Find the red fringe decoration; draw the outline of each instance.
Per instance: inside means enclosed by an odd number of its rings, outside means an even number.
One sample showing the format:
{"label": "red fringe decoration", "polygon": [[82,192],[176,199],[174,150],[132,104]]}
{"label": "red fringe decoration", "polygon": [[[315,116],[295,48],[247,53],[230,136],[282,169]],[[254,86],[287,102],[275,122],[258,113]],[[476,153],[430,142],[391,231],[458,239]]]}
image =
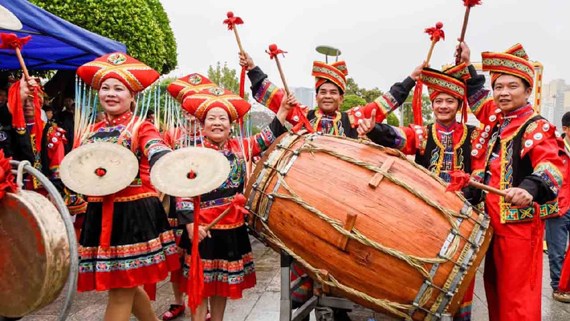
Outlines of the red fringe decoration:
{"label": "red fringe decoration", "polygon": [[435,26],[436,27],[430,27],[425,29],[425,34],[426,32],[430,36],[430,40],[433,42],[437,42],[441,40],[445,40],[445,34],[442,28],[443,28],[443,23],[439,22],[437,22]]}
{"label": "red fringe decoration", "polygon": [[233,30],[236,24],[237,25],[242,24],[244,23],[242,19],[240,17],[234,16],[234,13],[230,11],[228,12],[227,13],[227,19],[226,19],[222,22],[225,24],[227,24],[228,30]]}
{"label": "red fringe decoration", "polygon": [[[12,124],[14,128],[19,129],[26,128],[26,123],[24,115],[23,106],[24,103],[21,98],[20,91],[20,81],[17,81],[11,85],[8,92],[9,110],[12,116]],[[42,98],[43,92],[39,86],[33,87],[33,89],[34,121],[34,125],[31,132],[35,135],[36,149],[40,153],[42,145],[42,139],[44,124],[41,118],[41,108],[43,104]]]}
{"label": "red fringe decoration", "polygon": [[422,110],[422,99],[423,83],[420,79],[416,83],[414,91],[412,100],[413,122],[415,124],[421,126],[423,125]]}
{"label": "red fringe decoration", "polygon": [[465,6],[468,7],[473,7],[477,5],[481,5],[482,3],[482,1],[480,0],[463,0]]}
{"label": "red fringe decoration", "polygon": [[462,171],[458,170],[454,170],[449,173],[451,178],[451,180],[449,184],[446,189],[446,191],[452,192],[459,191],[463,188],[467,186],[468,186],[470,179],[470,175]]}
{"label": "red fringe decoration", "polygon": [[15,182],[15,178],[11,171],[10,160],[13,158],[5,158],[4,152],[0,148],[0,200],[5,196],[6,192],[16,192],[18,188]]}
{"label": "red fringe decoration", "polygon": [[559,290],[563,292],[570,292],[570,249],[568,249],[564,263],[562,269],[559,284]]}
{"label": "red fringe decoration", "polygon": [[188,305],[193,313],[195,313],[198,306],[202,303],[203,297],[204,284],[203,265],[200,257],[199,248],[199,234],[198,229],[200,225],[200,196],[193,197],[194,211],[194,218],[193,233],[191,255],[191,264],[190,273],[188,277],[188,287],[187,291],[188,295]]}
{"label": "red fringe decoration", "polygon": [[17,49],[15,48],[21,49],[31,38],[31,36],[21,37],[23,38],[18,38],[16,34],[10,33],[11,34],[4,33],[0,33],[0,38],[1,42],[0,45],[0,49]]}
{"label": "red fringe decoration", "polygon": [[245,84],[246,68],[247,68],[246,66],[242,66],[240,76],[239,93],[240,97],[245,99]]}
{"label": "red fringe decoration", "polygon": [[271,44],[266,52],[267,53],[270,55],[270,59],[276,58],[275,57],[279,54],[283,54],[283,55],[288,52],[282,50],[278,48],[276,44]]}

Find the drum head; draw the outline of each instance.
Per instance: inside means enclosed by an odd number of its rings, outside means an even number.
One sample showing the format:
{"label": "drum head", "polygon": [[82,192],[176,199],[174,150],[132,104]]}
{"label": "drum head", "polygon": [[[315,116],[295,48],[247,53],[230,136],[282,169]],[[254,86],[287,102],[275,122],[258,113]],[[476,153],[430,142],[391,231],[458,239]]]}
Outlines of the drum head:
{"label": "drum head", "polygon": [[0,29],[13,30],[21,30],[23,26],[20,20],[10,11],[6,8],[1,5],[0,6]]}
{"label": "drum head", "polygon": [[29,191],[22,191],[16,194],[7,193],[0,203],[0,316],[19,317],[32,313],[55,300],[66,282],[70,266],[70,251],[64,222],[54,205],[45,197],[35,192]]}
{"label": "drum head", "polygon": [[60,166],[60,177],[64,184],[70,189],[78,193],[90,196],[103,196],[113,194],[127,187],[135,178],[139,169],[139,164],[137,159],[133,153],[128,149],[120,145],[108,142],[98,142],[85,145],[71,151],[63,160]]}
{"label": "drum head", "polygon": [[188,147],[179,149],[164,156],[156,162],[151,171],[151,182],[158,190],[166,194],[178,197],[191,197],[204,194],[217,188],[227,179],[230,172],[230,165],[225,156],[221,153],[212,149],[201,147]]}

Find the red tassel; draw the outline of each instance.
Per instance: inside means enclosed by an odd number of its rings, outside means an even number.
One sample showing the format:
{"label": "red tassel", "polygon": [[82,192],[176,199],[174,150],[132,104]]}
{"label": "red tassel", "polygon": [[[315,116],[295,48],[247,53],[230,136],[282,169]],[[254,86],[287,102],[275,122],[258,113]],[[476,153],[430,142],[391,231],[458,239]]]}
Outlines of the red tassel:
{"label": "red tassel", "polygon": [[203,267],[199,251],[199,234],[198,230],[200,223],[200,196],[193,197],[194,209],[194,218],[193,233],[191,255],[191,262],[190,273],[188,279],[188,304],[191,309],[192,313],[195,313],[198,306],[202,303],[203,297],[204,282]]}
{"label": "red tassel", "polygon": [[454,171],[449,172],[450,176],[451,179],[449,184],[446,189],[446,191],[452,192],[459,191],[463,188],[467,186],[468,186],[470,179],[470,175],[462,171],[458,170],[454,170]]}
{"label": "red tassel", "polygon": [[482,3],[482,1],[480,0],[463,0],[465,6],[468,7],[473,7],[477,5],[481,5]]}
{"label": "red tassel", "polygon": [[18,38],[16,34],[10,33],[11,34],[4,33],[0,33],[0,38],[1,42],[0,45],[0,49],[17,49],[15,48],[21,49],[31,38],[31,36],[21,37],[23,38]]}
{"label": "red tassel", "polygon": [[5,158],[4,152],[0,148],[0,200],[4,197],[6,192],[12,192],[12,193],[17,191],[17,185],[15,182],[15,178],[11,171],[11,166],[9,162],[13,158]]}
{"label": "red tassel", "polygon": [[288,52],[282,50],[278,48],[276,44],[271,44],[266,52],[267,53],[270,55],[270,59],[276,58],[275,57],[279,54],[283,54]]}
{"label": "red tassel", "polygon": [[570,249],[568,249],[565,258],[566,256],[562,269],[559,284],[559,290],[563,292],[570,292]]}
{"label": "red tassel", "polygon": [[241,98],[245,98],[245,84],[246,68],[247,68],[246,66],[242,66],[241,72],[240,75],[239,94]]}
{"label": "red tassel", "polygon": [[433,42],[437,42],[440,40],[445,40],[445,34],[442,28],[443,28],[443,23],[439,22],[437,22],[435,26],[436,27],[430,27],[425,29],[425,33],[426,33],[430,36],[430,40]]}
{"label": "red tassel", "polygon": [[151,283],[153,284],[144,284],[143,287],[144,291],[146,292],[149,297],[150,300],[155,301],[156,299],[156,294],[157,290],[156,283]]}
{"label": "red tassel", "polygon": [[418,80],[415,87],[412,100],[413,120],[414,124],[421,126],[423,126],[422,109],[422,98],[423,82],[420,80]]}
{"label": "red tassel", "polygon": [[[21,99],[20,92],[20,81],[17,81],[10,86],[8,94],[9,110],[12,116],[12,124],[14,128],[19,129],[26,128],[26,123],[23,108],[25,102]],[[34,121],[34,125],[32,129],[32,133],[35,137],[36,150],[40,153],[42,145],[42,139],[44,124],[41,118],[41,108],[43,103],[41,95],[44,93],[39,86],[33,88]]]}
{"label": "red tassel", "polygon": [[242,19],[240,17],[234,16],[234,13],[230,11],[228,12],[227,13],[227,19],[226,19],[222,22],[225,24],[227,24],[228,30],[233,30],[236,24],[237,25],[242,24],[244,23]]}
{"label": "red tassel", "polygon": [[104,196],[103,200],[102,209],[102,217],[100,241],[100,245],[103,249],[107,249],[110,247],[113,223],[114,205],[115,193],[110,195]]}
{"label": "red tassel", "polygon": [[302,111],[300,107],[301,106],[296,105],[290,110],[289,114],[288,119],[293,119],[297,118],[298,120],[297,125],[293,126],[292,130],[295,134],[296,133],[304,127],[308,133],[314,133],[314,130],[311,124],[304,113]]}

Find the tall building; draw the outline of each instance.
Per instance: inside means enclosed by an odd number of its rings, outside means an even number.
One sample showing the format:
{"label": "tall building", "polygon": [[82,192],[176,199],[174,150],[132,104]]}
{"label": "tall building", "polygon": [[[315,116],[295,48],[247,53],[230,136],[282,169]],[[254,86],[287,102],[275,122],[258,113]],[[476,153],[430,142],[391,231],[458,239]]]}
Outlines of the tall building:
{"label": "tall building", "polygon": [[312,108],[315,106],[315,90],[314,88],[300,87],[291,87],[291,90],[294,94],[297,100],[300,103],[309,107]]}
{"label": "tall building", "polygon": [[543,85],[543,106],[548,106],[549,112],[552,116],[552,118],[550,118],[543,113],[544,116],[554,124],[557,126],[560,126],[562,116],[565,112],[570,111],[570,86],[567,85],[563,79],[558,79],[550,81],[547,85]]}

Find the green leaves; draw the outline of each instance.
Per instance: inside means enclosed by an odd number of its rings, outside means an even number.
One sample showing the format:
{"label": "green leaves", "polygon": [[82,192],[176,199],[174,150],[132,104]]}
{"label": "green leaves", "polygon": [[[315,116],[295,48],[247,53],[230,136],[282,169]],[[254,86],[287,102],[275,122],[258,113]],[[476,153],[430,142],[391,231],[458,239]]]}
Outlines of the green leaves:
{"label": "green leaves", "polygon": [[126,45],[128,54],[152,67],[162,74],[168,73],[177,66],[177,45],[167,15],[159,0],[75,0],[29,0],[34,4],[83,28],[106,37],[122,42]]}

